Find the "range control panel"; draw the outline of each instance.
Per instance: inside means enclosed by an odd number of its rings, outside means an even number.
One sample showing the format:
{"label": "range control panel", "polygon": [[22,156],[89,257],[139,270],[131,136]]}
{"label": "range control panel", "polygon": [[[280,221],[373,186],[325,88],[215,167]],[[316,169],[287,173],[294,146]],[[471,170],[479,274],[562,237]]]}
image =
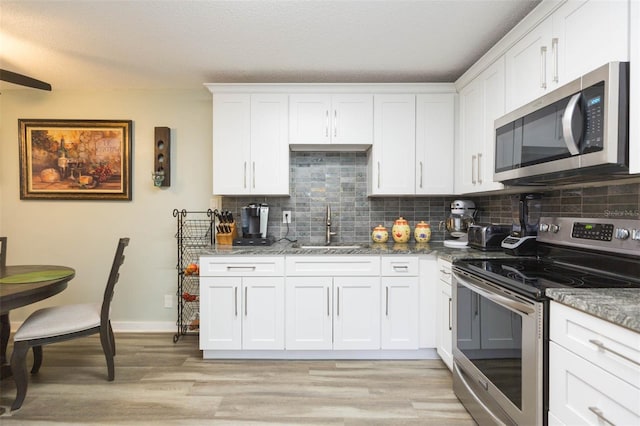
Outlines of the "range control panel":
{"label": "range control panel", "polygon": [[632,255],[640,257],[640,219],[583,218],[542,217],[540,220],[537,241],[539,242],[613,252]]}

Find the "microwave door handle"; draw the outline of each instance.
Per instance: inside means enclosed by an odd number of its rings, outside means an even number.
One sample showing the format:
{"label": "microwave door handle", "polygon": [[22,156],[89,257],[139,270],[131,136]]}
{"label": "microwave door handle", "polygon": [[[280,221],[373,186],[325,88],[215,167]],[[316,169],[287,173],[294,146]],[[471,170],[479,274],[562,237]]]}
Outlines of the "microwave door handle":
{"label": "microwave door handle", "polygon": [[576,140],[576,136],[573,132],[573,128],[572,124],[574,115],[578,112],[579,114],[578,103],[582,93],[578,93],[572,96],[565,110],[562,120],[562,124],[563,138],[567,148],[571,155],[579,155],[579,150],[578,146],[579,140]]}

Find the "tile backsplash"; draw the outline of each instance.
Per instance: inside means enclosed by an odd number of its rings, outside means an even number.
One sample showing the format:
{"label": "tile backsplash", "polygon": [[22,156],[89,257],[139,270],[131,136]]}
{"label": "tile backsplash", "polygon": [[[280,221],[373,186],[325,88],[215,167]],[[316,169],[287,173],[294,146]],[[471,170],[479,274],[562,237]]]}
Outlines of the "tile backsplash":
{"label": "tile backsplash", "polygon": [[[290,165],[290,197],[222,197],[222,208],[232,212],[239,219],[241,207],[253,202],[270,204],[268,233],[277,239],[286,237],[308,243],[320,244],[324,242],[326,206],[330,204],[332,211],[332,231],[338,232],[331,241],[340,242],[363,242],[369,240],[373,227],[382,224],[390,230],[394,221],[401,216],[408,220],[412,227],[422,219],[432,225],[432,241],[444,240],[447,232],[439,229],[439,223],[449,215],[449,204],[455,199],[472,199],[478,208],[476,223],[511,223],[511,196],[503,194],[484,196],[432,196],[367,198],[367,154],[360,152],[291,152]],[[640,219],[640,183],[624,183],[616,185],[555,190],[542,193],[542,215],[551,216],[594,217],[623,217]],[[282,223],[282,213],[285,209],[292,211],[292,222],[287,230],[287,225]]]}

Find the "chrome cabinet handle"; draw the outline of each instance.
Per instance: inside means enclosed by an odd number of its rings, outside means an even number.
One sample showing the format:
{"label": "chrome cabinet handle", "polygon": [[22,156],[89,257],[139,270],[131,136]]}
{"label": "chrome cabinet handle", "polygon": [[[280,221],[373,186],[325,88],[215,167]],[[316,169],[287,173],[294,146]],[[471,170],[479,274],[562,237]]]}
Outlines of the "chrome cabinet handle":
{"label": "chrome cabinet handle", "polygon": [[[565,109],[562,119],[562,133],[565,144],[569,152],[573,155],[579,155],[579,146],[578,148],[579,140],[582,135],[574,135],[573,130],[573,119],[577,109],[579,99],[582,95],[581,93],[577,93],[572,96]],[[580,124],[579,128],[582,128],[582,119],[580,114],[576,115],[580,120]]]}
{"label": "chrome cabinet handle", "polygon": [[238,286],[234,287],[234,304],[235,314],[236,318],[238,315],[237,296],[238,290]]}
{"label": "chrome cabinet handle", "polygon": [[325,137],[329,137],[329,110],[326,110],[325,113]]}
{"label": "chrome cabinet handle", "polygon": [[405,273],[409,271],[409,269],[408,265],[393,265],[393,268],[394,272],[405,272]]}
{"label": "chrome cabinet handle", "polygon": [[377,184],[378,190],[380,187],[380,180],[381,182],[380,173],[380,163],[378,160],[377,165]]}
{"label": "chrome cabinet handle", "polygon": [[546,57],[547,47],[545,46],[541,46],[540,51],[540,67],[541,65],[540,74],[540,86],[543,90],[547,88],[546,79]]}
{"label": "chrome cabinet handle", "polygon": [[616,425],[605,417],[603,411],[598,408],[593,406],[589,406],[588,409],[595,414],[598,418],[607,423],[613,426],[615,426]]}
{"label": "chrome cabinet handle", "polygon": [[246,190],[247,186],[247,163],[245,160],[244,165],[244,169],[243,182],[243,186]]}
{"label": "chrome cabinet handle", "polygon": [[478,153],[477,156],[477,180],[479,184],[482,184],[483,183],[481,170],[481,163],[482,153]]}
{"label": "chrome cabinet handle", "polygon": [[255,160],[252,164],[252,178],[253,188],[255,189],[256,184],[255,167]]}
{"label": "chrome cabinet handle", "polygon": [[476,178],[476,174],[475,165],[477,161],[477,157],[474,153],[474,155],[472,155],[472,163],[471,168],[472,180],[472,184],[474,184],[475,185],[477,183]]}
{"label": "chrome cabinet handle", "polygon": [[245,316],[247,316],[248,312],[248,287],[245,287],[245,301],[244,299],[245,305]]}
{"label": "chrome cabinet handle", "polygon": [[327,287],[327,316],[330,316],[330,289],[331,288]]}
{"label": "chrome cabinet handle", "polygon": [[559,82],[558,61],[558,54],[559,56],[558,47],[558,43],[559,39],[557,38],[552,38],[552,49],[553,69],[553,73],[552,80],[555,84]]}
{"label": "chrome cabinet handle", "polygon": [[338,109],[334,110],[334,135],[332,136],[337,137],[338,119],[337,110]]}
{"label": "chrome cabinet handle", "polygon": [[337,287],[337,316],[340,316],[340,287]]}
{"label": "chrome cabinet handle", "polygon": [[226,267],[227,271],[255,271],[256,267],[254,266],[230,266],[230,265]]}
{"label": "chrome cabinet handle", "polygon": [[389,314],[389,288],[390,287],[386,286],[386,291],[385,308],[385,314],[388,318]]}
{"label": "chrome cabinet handle", "polygon": [[589,339],[589,342],[596,346],[600,350],[607,352],[607,351],[634,364],[640,366],[640,363],[639,363],[633,359],[626,356],[610,348],[606,347],[604,343],[598,340],[594,339]]}
{"label": "chrome cabinet handle", "polygon": [[453,298],[449,297],[449,331],[453,330],[452,329],[452,299]]}
{"label": "chrome cabinet handle", "polygon": [[440,270],[440,272],[446,275],[451,275],[451,272],[448,271],[443,268],[443,269]]}
{"label": "chrome cabinet handle", "polygon": [[421,161],[419,162],[420,170],[420,188],[423,188],[423,162]]}

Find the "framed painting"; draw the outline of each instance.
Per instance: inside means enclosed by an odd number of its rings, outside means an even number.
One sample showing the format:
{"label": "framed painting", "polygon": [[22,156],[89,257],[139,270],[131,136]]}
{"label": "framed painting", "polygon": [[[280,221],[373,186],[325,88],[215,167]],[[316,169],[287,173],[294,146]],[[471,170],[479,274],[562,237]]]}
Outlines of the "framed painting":
{"label": "framed painting", "polygon": [[131,185],[132,121],[100,120],[61,120],[39,119],[19,119],[20,151],[20,173],[21,199],[99,200],[132,200]]}

